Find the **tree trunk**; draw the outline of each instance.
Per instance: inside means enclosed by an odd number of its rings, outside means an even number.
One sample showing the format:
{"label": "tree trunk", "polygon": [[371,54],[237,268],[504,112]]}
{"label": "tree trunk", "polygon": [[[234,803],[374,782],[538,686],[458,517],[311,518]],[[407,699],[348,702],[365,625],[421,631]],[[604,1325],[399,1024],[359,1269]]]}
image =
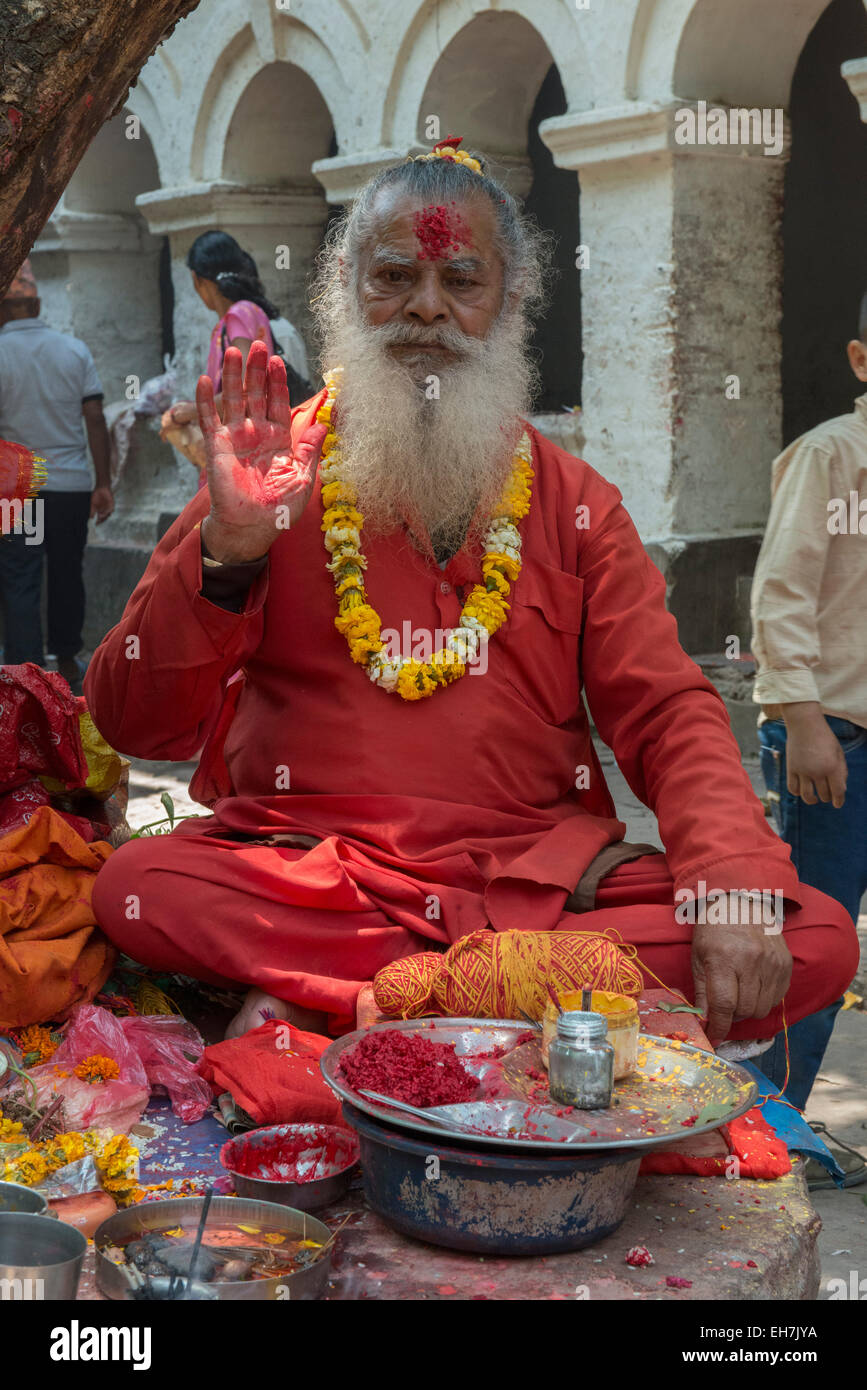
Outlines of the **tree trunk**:
{"label": "tree trunk", "polygon": [[195,8],[199,0],[2,0],[0,7],[0,298],[48,219],[86,149],[102,124],[120,109],[142,66],[177,22]]}

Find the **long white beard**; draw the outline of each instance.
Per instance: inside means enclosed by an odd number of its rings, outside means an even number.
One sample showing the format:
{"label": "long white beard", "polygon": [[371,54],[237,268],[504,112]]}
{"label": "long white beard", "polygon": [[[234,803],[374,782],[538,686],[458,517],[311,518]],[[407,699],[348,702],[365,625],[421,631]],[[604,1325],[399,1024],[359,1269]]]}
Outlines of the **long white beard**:
{"label": "long white beard", "polygon": [[[521,432],[520,418],[529,408],[533,368],[525,351],[526,321],[519,313],[501,314],[485,340],[468,336],[452,325],[429,327],[400,321],[372,327],[366,323],[353,297],[346,296],[341,314],[330,313],[322,356],[327,367],[342,365],[337,413],[344,477],[355,486],[367,533],[389,532],[407,519],[419,518],[440,553],[449,554],[459,550],[478,507],[470,543],[478,542],[510,471],[514,447]],[[421,365],[396,361],[387,349],[392,342],[440,343],[460,356],[448,365],[433,357]]]}

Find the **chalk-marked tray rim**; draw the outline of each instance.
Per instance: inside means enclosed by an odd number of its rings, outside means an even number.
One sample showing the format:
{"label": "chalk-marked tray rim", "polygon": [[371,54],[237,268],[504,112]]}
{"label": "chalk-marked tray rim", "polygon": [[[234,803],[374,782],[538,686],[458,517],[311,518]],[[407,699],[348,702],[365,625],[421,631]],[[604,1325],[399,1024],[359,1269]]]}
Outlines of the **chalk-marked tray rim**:
{"label": "chalk-marked tray rim", "polygon": [[[653,1078],[653,1070],[671,1064],[701,1077],[689,1106],[654,1116],[654,1133],[639,1132],[638,1123],[615,1135],[616,1123],[636,1111],[618,1107],[603,1111],[574,1111],[575,1119],[554,1116],[560,1107],[551,1103],[531,1104],[525,1094],[431,1108],[431,1113],[477,1123],[502,1119],[506,1124],[517,1110],[533,1109],[531,1124],[537,1121],[545,1125],[546,1137],[528,1138],[446,1129],[372,1100],[351,1088],[340,1073],[341,1056],[368,1034],[392,1029],[425,1035],[435,1042],[452,1043],[462,1060],[471,1063],[473,1053],[486,1052],[527,1035],[531,1030],[519,1020],[462,1018],[385,1021],[343,1036],[331,1044],[319,1058],[323,1078],[339,1097],[378,1121],[446,1143],[483,1148],[556,1152],[565,1156],[597,1151],[658,1150],[712,1132],[752,1109],[758,1097],[758,1085],[742,1067],[701,1049],[691,1043],[640,1033],[638,1078],[617,1083],[614,1094],[619,1101],[639,1099],[634,1093],[640,1081]],[[540,1035],[523,1044],[510,1054],[541,1069]],[[682,1122],[709,1105],[726,1106],[723,1114],[688,1127]],[[482,1062],[480,1068],[497,1064]]]}

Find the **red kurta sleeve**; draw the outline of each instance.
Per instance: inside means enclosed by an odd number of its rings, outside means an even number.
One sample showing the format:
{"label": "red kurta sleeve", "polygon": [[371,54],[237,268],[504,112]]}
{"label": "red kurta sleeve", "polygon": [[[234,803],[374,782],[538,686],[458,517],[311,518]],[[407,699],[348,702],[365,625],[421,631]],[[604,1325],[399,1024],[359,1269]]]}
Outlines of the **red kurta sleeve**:
{"label": "red kurta sleeve", "polygon": [[118,624],[105,637],[90,662],[83,688],[94,720],[106,740],[123,753],[144,758],[189,759],[198,752],[219,711],[226,682],[260,644],[263,628],[263,608],[268,586],[268,567],[254,580],[241,613],[229,612],[201,596],[202,571],[199,523],[210,507],[205,489],[191,501],[157,547]]}
{"label": "red kurta sleeve", "polygon": [[589,470],[587,498],[591,520],[579,561],[584,587],[582,666],[588,704],[601,737],[610,746],[633,792],[656,813],[675,887],[696,890],[699,879],[711,890],[780,890],[791,902],[800,903],[799,884],[788,847],[770,828],[744,769],[722,699],[678,643],[676,621],[666,608],[664,579],[647,555],[617,490]]}

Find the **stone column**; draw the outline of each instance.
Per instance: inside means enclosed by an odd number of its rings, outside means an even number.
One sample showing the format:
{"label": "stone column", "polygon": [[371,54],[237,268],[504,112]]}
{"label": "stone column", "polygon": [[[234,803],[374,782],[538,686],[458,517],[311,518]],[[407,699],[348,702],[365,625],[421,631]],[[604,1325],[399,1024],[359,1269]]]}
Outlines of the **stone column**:
{"label": "stone column", "polygon": [[[190,246],[199,233],[213,228],[228,232],[255,258],[266,292],[306,340],[312,368],[315,356],[306,286],[327,218],[326,199],[315,188],[249,188],[221,181],[161,189],[138,197],[137,205],[154,233],[170,236],[175,303],[174,326],[180,391],[192,393],[198,376],[204,371],[214,319],[195,293],[185,259]],[[288,248],[288,267],[286,254],[277,249]]]}
{"label": "stone column", "polygon": [[744,638],[738,579],[751,573],[768,508],[770,463],[781,447],[780,334],[782,248],[779,229],[786,151],[766,156],[763,145],[682,143],[685,103],[660,106],[631,103],[621,108],[563,115],[544,122],[539,131],[559,166],[578,171],[581,185],[581,232],[587,264],[582,271],[585,456],[619,488],[649,550],[669,579],[671,608],[679,620],[682,643],[692,652],[718,650],[731,632]]}
{"label": "stone column", "polygon": [[103,383],[106,403],[124,399],[126,377],[134,373],[141,382],[161,372],[161,321],[159,287],[159,241],[149,234],[141,218],[121,214],[81,212],[66,209],[60,204],[32,249],[32,262],[42,300],[42,314],[52,328],[79,336],[91,350]]}
{"label": "stone column", "polygon": [[858,102],[862,121],[867,122],[867,58],[849,60],[841,65],[841,74]]}

